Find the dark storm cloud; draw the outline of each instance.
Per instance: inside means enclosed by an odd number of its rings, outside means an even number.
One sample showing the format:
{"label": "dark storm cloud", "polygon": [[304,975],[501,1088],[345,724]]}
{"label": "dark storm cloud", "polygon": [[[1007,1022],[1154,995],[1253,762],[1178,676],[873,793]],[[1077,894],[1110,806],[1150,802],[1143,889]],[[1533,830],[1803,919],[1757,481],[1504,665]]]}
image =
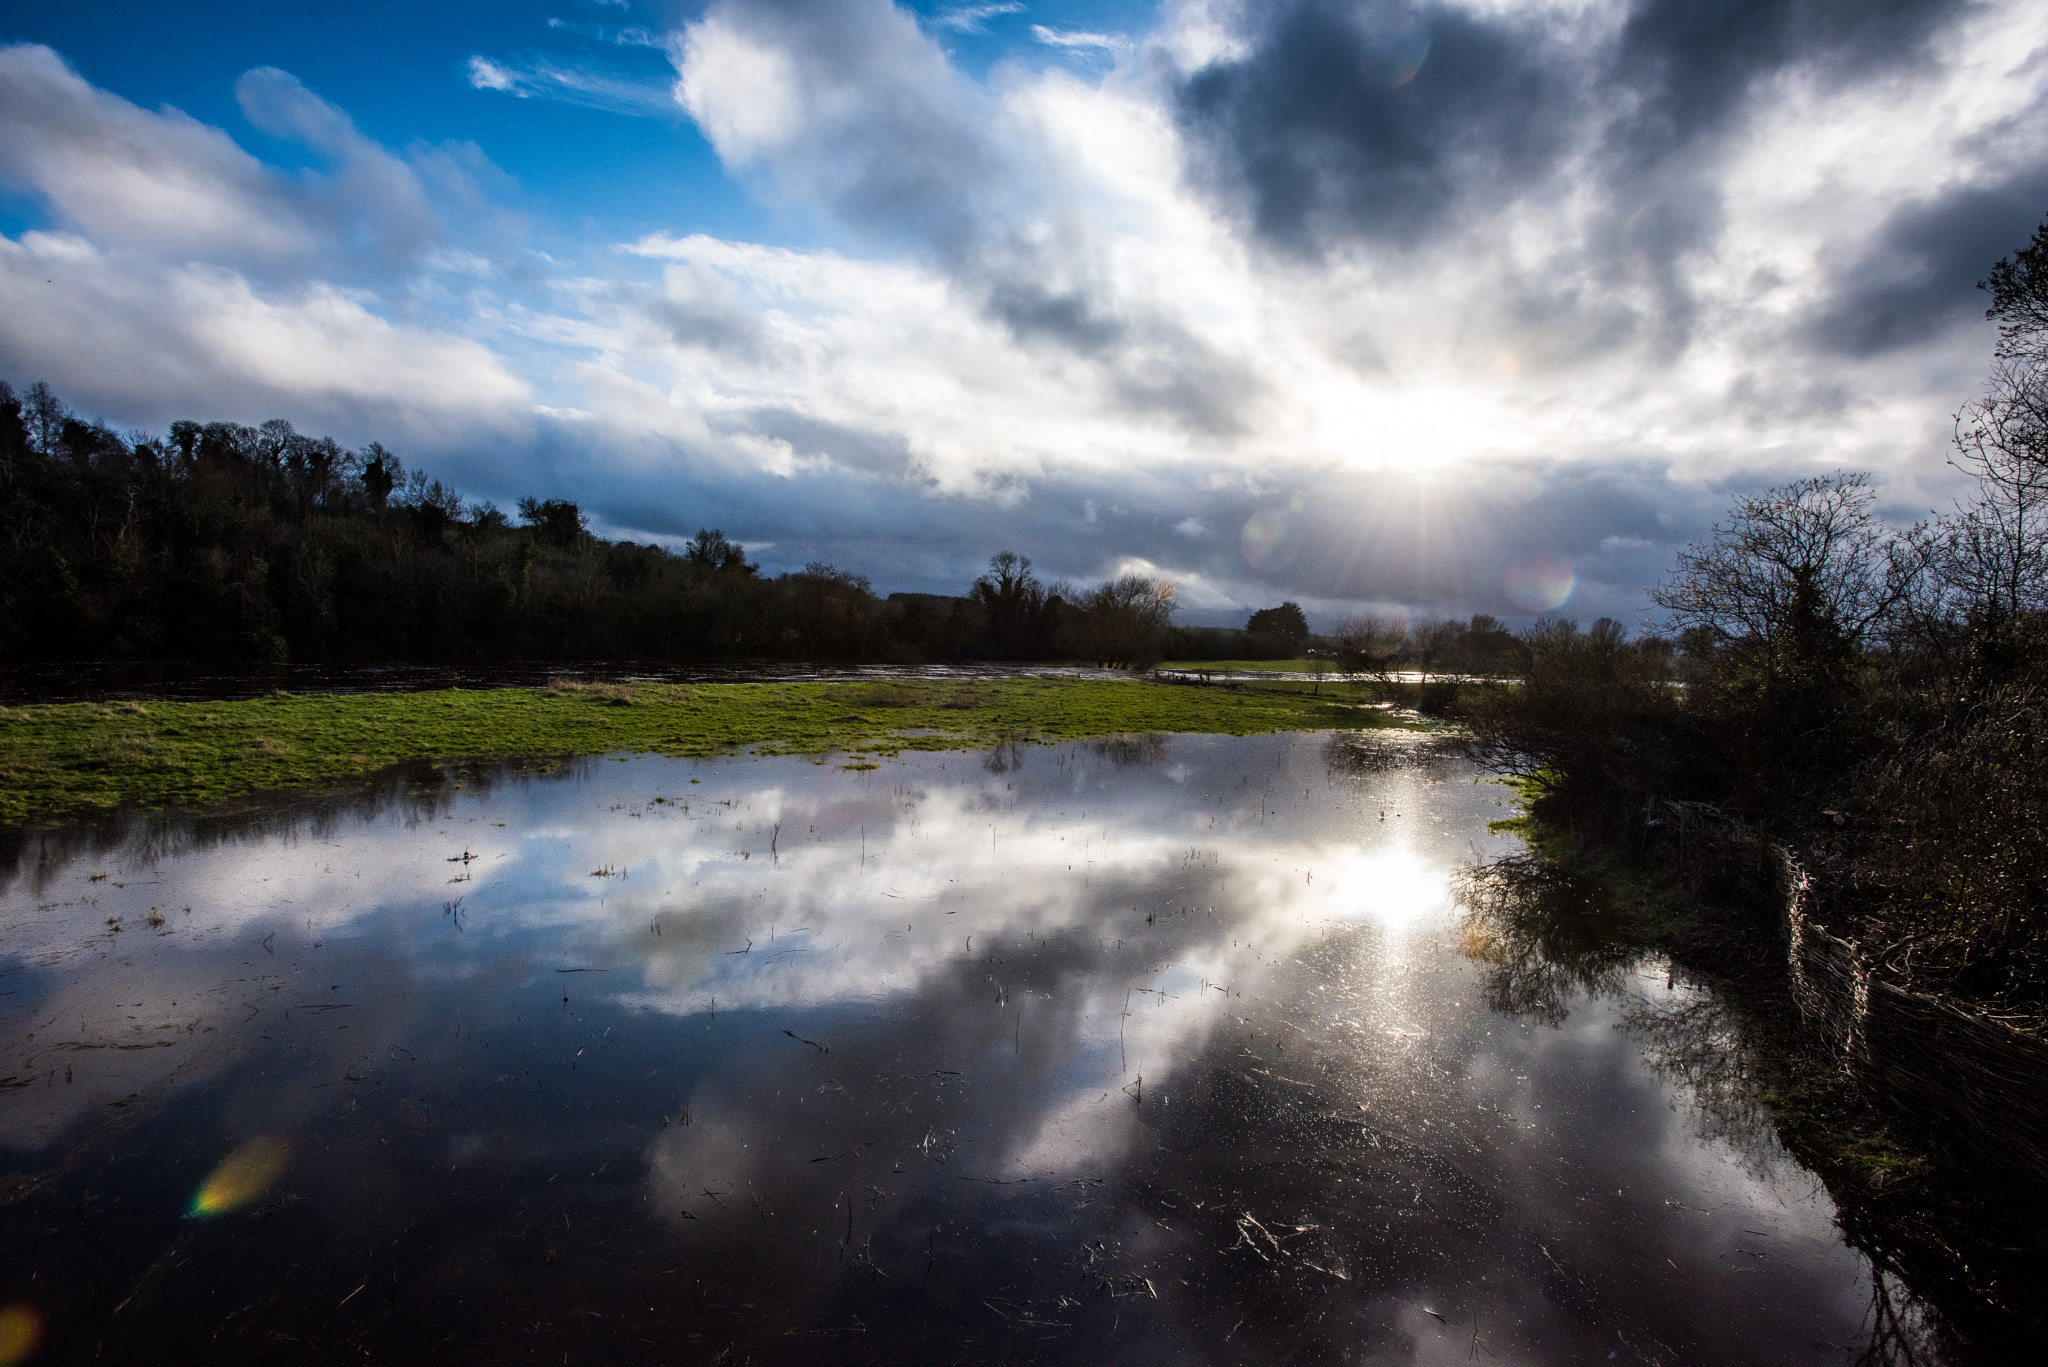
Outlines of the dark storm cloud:
{"label": "dark storm cloud", "polygon": [[[1641,0],[1612,37],[1501,15],[1478,16],[1450,8],[1303,0],[1277,6],[1254,32],[1249,53],[1193,72],[1179,92],[1180,121],[1202,151],[1210,188],[1241,205],[1258,234],[1274,247],[1309,252],[1353,239],[1415,245],[1441,225],[1509,204],[1561,172],[1584,173],[1587,153],[1617,201],[1638,201],[1672,177],[1666,161],[1725,128],[1760,78],[1796,64],[1848,78],[1918,55],[1941,24],[1965,7],[1957,0]],[[1697,241],[1668,210],[1658,235],[1680,248]]]}
{"label": "dark storm cloud", "polygon": [[1638,0],[1624,26],[1604,81],[1634,96],[1625,141],[1639,155],[1683,147],[1719,127],[1740,107],[1759,78],[1795,64],[1812,67],[1823,74],[1855,78],[1921,53],[1929,37],[1946,21],[1967,7],[1963,0]]}
{"label": "dark storm cloud", "polygon": [[2048,167],[2035,166],[1995,185],[1958,187],[1895,211],[1860,255],[1836,271],[1834,293],[1812,321],[1809,334],[1818,344],[1835,353],[1861,357],[1923,342],[1961,321],[1981,317],[1989,298],[1974,288],[1992,263],[2024,244],[2048,207]]}
{"label": "dark storm cloud", "polygon": [[1567,143],[1581,95],[1568,62],[1534,26],[1478,18],[1453,11],[1314,3],[1281,6],[1244,59],[1215,65],[1194,74],[1179,97],[1182,122],[1204,154],[1206,174],[1218,191],[1240,198],[1257,233],[1271,244],[1306,252],[1345,238],[1416,244],[1476,190],[1503,200],[1550,173]]}
{"label": "dark storm cloud", "polygon": [[[1649,342],[1668,358],[1690,341],[1700,317],[1685,262],[1715,247],[1726,225],[1719,169],[1763,80],[1796,67],[1829,85],[1863,80],[1927,56],[1930,38],[1966,7],[1958,0],[1643,0],[1609,33],[1579,23],[1472,14],[1447,8],[1302,0],[1277,6],[1253,28],[1247,53],[1191,73],[1177,93],[1178,117],[1195,150],[1198,181],[1271,249],[1308,258],[1349,246],[1431,249],[1527,202],[1556,203],[1592,192],[1585,239],[1559,251],[1551,277],[1516,281],[1503,298],[1509,310],[1569,313],[1594,306],[1580,295],[1587,280],[1610,292],[1633,284],[1650,290],[1649,313],[1603,307],[1574,330],[1608,348]],[[1985,225],[1963,207],[1901,223],[1818,326],[1837,349],[1864,352],[1919,339],[1918,319],[1953,305],[1959,279],[1988,260]],[[1997,220],[2025,218],[1999,202]]]}

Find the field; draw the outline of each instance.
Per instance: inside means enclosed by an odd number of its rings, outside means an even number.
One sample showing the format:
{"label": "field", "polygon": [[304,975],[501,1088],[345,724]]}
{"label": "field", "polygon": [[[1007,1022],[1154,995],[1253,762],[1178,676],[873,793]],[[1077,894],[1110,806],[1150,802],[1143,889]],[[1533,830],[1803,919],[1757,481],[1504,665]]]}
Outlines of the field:
{"label": "field", "polygon": [[1285,688],[1197,687],[1135,680],[1023,679],[673,685],[559,685],[553,688],[276,696],[249,701],[76,703],[0,709],[0,824],[45,821],[116,807],[191,804],[362,774],[398,761],[429,757],[505,757],[640,752],[703,756],[743,749],[769,754],[865,755],[1152,732],[1251,734],[1285,731],[1398,726],[1411,723],[1351,696],[1317,695]]}

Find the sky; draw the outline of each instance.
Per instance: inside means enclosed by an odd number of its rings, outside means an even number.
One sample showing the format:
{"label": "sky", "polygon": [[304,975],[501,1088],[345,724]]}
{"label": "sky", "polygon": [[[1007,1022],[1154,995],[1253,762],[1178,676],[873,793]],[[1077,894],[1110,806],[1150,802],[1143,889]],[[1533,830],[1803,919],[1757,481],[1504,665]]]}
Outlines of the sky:
{"label": "sky", "polygon": [[1129,571],[1173,578],[1185,621],[1223,623],[1291,598],[1324,630],[1355,610],[1645,620],[1644,591],[1739,493],[1843,467],[1876,475],[1886,515],[1905,522],[1949,506],[1960,490],[1946,459],[1954,411],[1980,393],[1993,339],[1976,282],[2048,215],[2048,6],[2004,0],[1439,0],[1435,3],[774,0],[298,4],[28,3],[0,3],[0,379],[49,382],[77,411],[125,430],[158,432],[174,419],[286,420],[354,447],[375,439],[475,500],[575,499],[600,533],[674,545],[706,525],[741,541],[770,573],[826,560],[892,591],[959,592],[1001,548],[1080,585]]}

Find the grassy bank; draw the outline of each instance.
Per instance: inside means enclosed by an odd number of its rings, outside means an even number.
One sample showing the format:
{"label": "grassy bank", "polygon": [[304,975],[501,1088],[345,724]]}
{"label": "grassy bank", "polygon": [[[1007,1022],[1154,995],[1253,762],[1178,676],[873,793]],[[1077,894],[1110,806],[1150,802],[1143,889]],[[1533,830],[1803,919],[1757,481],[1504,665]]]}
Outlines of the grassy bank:
{"label": "grassy bank", "polygon": [[160,806],[214,801],[254,791],[319,783],[419,757],[556,755],[635,751],[701,757],[745,747],[772,754],[960,749],[1017,740],[1050,741],[1122,733],[1177,732],[1241,734],[1399,725],[1400,721],[1353,699],[1262,689],[1197,688],[1131,680],[1021,678],[990,680],[612,686],[293,696],[229,702],[82,703],[0,709],[0,824],[47,820],[122,805]]}

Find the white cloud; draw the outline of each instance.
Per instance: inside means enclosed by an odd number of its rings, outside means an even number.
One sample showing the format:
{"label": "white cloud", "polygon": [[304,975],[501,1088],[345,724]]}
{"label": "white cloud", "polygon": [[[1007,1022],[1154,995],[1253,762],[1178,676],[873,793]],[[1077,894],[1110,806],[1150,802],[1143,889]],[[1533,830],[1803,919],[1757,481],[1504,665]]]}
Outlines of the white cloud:
{"label": "white cloud", "polygon": [[784,52],[756,42],[714,13],[688,28],[679,43],[676,97],[728,162],[743,164],[782,146],[799,130],[804,113],[792,62]]}
{"label": "white cloud", "polygon": [[518,73],[499,63],[481,55],[472,55],[466,63],[472,88],[483,90],[494,90],[523,96],[522,82]]}
{"label": "white cloud", "polygon": [[151,244],[199,254],[242,253],[273,257],[296,256],[318,250],[319,227],[292,202],[280,178],[236,145],[223,131],[201,124],[173,108],[152,114],[86,83],[48,48],[26,44],[0,48],[0,179],[44,197],[63,220],[99,241]]}
{"label": "white cloud", "polygon": [[1061,30],[1035,24],[1030,27],[1034,39],[1044,45],[1073,50],[1095,50],[1118,51],[1131,46],[1128,39],[1115,35],[1076,30]]}
{"label": "white cloud", "polygon": [[63,392],[85,398],[112,398],[131,411],[209,416],[221,411],[277,409],[361,427],[379,419],[415,437],[445,436],[458,427],[516,430],[528,388],[483,344],[441,331],[394,325],[330,285],[313,284],[281,295],[263,295],[244,277],[225,268],[195,263],[168,270],[126,251],[104,252],[75,237],[30,232],[18,241],[0,237],[0,362],[10,373],[44,376]]}
{"label": "white cloud", "polygon": [[930,20],[935,26],[960,32],[973,33],[984,32],[988,19],[1024,12],[1027,6],[1014,0],[996,0],[996,2],[959,5],[942,10],[933,15]]}
{"label": "white cloud", "polygon": [[676,105],[670,88],[662,83],[633,79],[587,64],[574,64],[540,60],[522,66],[474,54],[467,61],[468,80],[473,89],[506,93],[521,99],[538,98],[628,115],[661,117],[674,115]]}

